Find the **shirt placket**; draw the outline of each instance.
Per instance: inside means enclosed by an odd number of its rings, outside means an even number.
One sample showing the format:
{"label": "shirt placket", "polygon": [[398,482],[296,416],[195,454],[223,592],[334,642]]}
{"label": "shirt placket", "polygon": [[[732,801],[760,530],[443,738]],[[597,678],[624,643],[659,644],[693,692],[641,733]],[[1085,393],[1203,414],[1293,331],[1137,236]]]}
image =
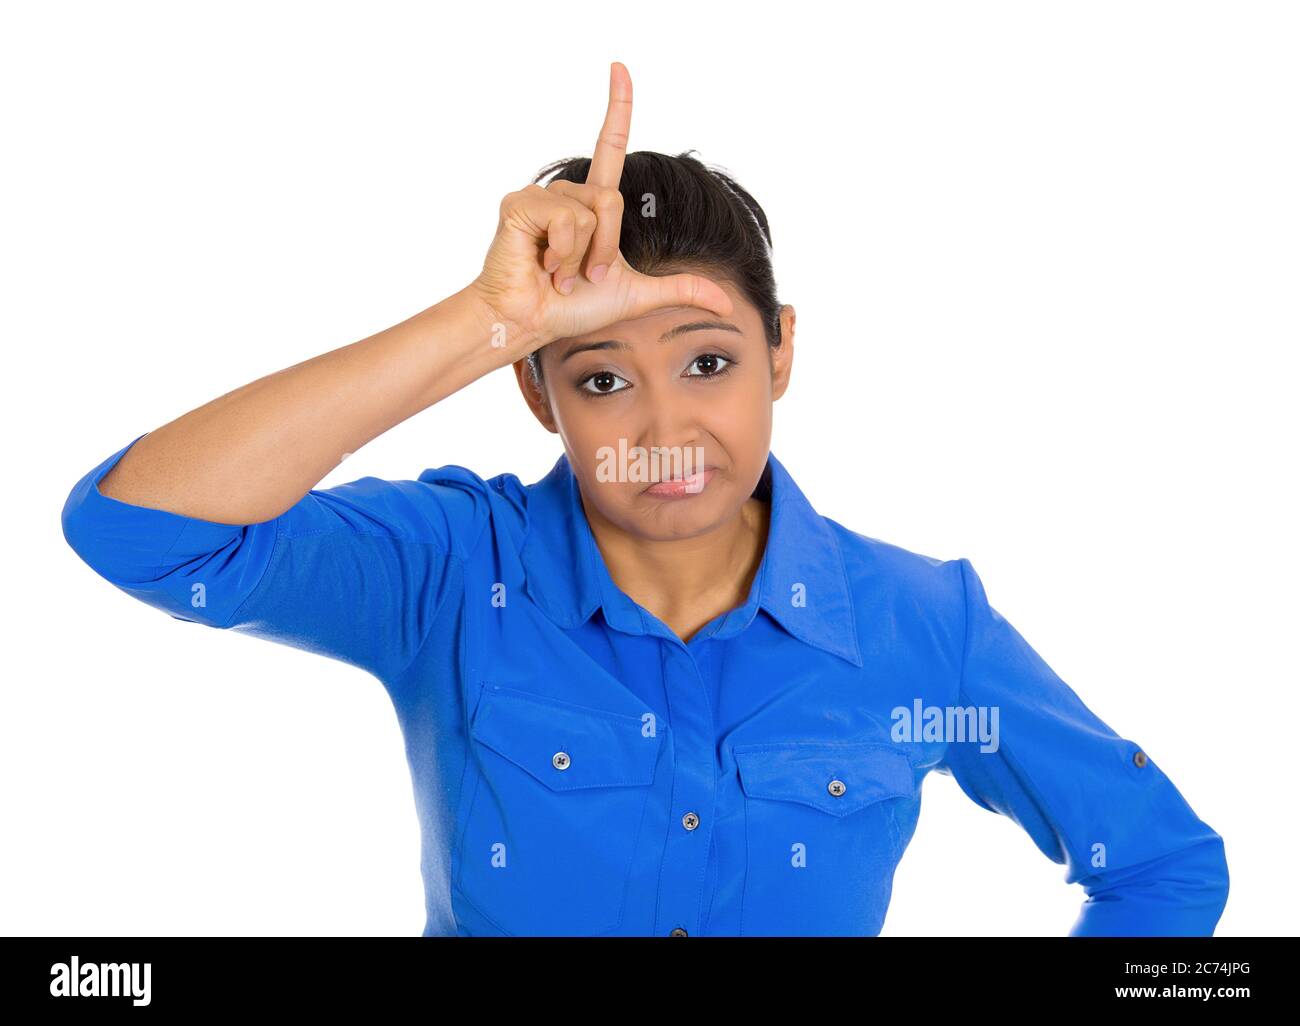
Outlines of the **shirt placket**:
{"label": "shirt placket", "polygon": [[695,658],[678,639],[661,640],[662,664],[673,742],[673,773],[668,834],[661,866],[656,917],[657,935],[687,936],[700,934],[717,787],[714,759],[714,734],[710,696]]}

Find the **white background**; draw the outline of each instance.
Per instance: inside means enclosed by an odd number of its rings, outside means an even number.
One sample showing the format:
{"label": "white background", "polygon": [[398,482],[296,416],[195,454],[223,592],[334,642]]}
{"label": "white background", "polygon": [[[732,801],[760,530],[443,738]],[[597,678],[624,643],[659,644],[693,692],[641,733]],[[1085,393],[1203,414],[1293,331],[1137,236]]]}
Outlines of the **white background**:
{"label": "white background", "polygon": [[[1220,935],[1295,933],[1296,522],[1300,36],[1295,5],[1262,3],[659,4],[568,7],[497,2],[488,5],[53,3],[6,7],[0,37],[4,106],[3,229],[5,639],[0,734],[0,932],[10,935],[418,935],[424,922],[416,816],[399,728],[383,686],[360,670],[304,652],[171,619],[101,581],[63,542],[59,511],[76,480],[131,439],[243,383],[398,322],[470,282],[480,267],[502,199],[552,158],[589,154],[605,109],[609,61],[626,63],[636,88],[631,148],[698,153],[735,174],[770,215],[781,297],[799,312],[793,385],[776,407],[773,447],[819,511],[858,531],[940,558],[970,557],[996,606],[1106,723],[1144,746],[1226,844],[1232,887]],[[1014,823],[974,806],[948,777],[928,777],[919,828],[898,872],[885,935],[1066,934],[1084,897]],[[536,481],[560,454],[502,369],[373,441],[322,482],[323,487],[368,475],[406,479],[447,462]]]}

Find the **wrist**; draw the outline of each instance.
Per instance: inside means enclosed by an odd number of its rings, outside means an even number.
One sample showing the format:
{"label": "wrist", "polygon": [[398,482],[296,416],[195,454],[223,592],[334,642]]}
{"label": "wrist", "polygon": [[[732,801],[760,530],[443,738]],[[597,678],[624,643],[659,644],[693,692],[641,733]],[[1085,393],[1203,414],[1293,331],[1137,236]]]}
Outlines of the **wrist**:
{"label": "wrist", "polygon": [[438,402],[467,385],[513,362],[519,356],[511,356],[507,346],[493,343],[502,337],[509,338],[509,328],[500,328],[495,314],[472,289],[467,287],[451,294],[407,320],[365,342],[391,347],[399,359],[409,359],[416,373],[410,376],[419,392],[405,417]]}
{"label": "wrist", "polygon": [[551,341],[536,327],[523,324],[501,313],[499,308],[479,285],[477,280],[464,288],[457,295],[479,328],[480,336],[500,357],[503,364],[508,364],[524,357]]}

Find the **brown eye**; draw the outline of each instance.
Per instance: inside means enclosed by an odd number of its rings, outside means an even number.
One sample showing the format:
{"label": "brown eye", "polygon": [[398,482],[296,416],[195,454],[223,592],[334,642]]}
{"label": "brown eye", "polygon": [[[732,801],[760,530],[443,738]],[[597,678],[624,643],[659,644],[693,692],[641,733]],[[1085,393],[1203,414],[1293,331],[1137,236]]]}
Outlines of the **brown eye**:
{"label": "brown eye", "polygon": [[[726,372],[733,361],[716,353],[708,353],[697,357],[692,363],[692,368],[703,368],[702,373],[696,374],[688,374],[687,376],[713,377]],[[718,367],[719,361],[727,366]]]}
{"label": "brown eye", "polygon": [[580,390],[589,394],[600,395],[607,395],[626,389],[613,387],[616,381],[625,381],[621,377],[607,370],[603,370],[595,373],[582,381],[579,386]]}

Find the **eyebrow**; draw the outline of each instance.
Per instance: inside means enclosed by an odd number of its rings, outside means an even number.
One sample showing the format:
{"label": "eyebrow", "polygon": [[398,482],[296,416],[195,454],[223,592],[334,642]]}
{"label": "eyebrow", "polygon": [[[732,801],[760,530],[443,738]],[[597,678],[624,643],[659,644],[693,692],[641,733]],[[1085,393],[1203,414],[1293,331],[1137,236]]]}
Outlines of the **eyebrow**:
{"label": "eyebrow", "polygon": [[[743,335],[742,329],[729,322],[717,320],[701,320],[678,325],[665,332],[657,341],[661,344],[687,332],[706,330],[725,330]],[[576,344],[568,349],[561,358],[561,363],[573,356],[585,351],[613,349],[632,350],[633,346],[625,341],[613,339]]]}

